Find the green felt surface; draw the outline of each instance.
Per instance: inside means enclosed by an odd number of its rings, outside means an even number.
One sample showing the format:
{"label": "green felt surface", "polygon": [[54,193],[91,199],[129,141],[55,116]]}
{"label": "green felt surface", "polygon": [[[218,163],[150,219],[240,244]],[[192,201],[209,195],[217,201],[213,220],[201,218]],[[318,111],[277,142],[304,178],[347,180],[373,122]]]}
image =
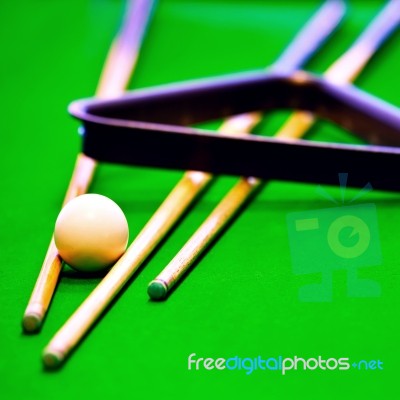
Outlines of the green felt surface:
{"label": "green felt surface", "polygon": [[[66,268],[40,335],[23,335],[20,322],[42,262],[79,148],[78,124],[65,111],[70,100],[93,95],[105,56],[123,14],[122,1],[1,1],[0,8],[1,61],[0,66],[2,124],[0,165],[2,194],[0,198],[0,300],[2,315],[0,319],[0,370],[2,399],[97,398],[224,398],[351,399],[398,398],[399,271],[398,236],[400,195],[374,191],[362,199],[376,205],[383,262],[380,266],[360,269],[359,276],[376,280],[382,287],[380,297],[348,298],[346,271],[333,272],[333,299],[329,302],[309,303],[299,301],[298,290],[305,284],[318,282],[320,274],[295,274],[292,267],[286,218],[289,213],[331,207],[329,201],[317,194],[314,185],[273,182],[264,188],[165,302],[149,302],[146,286],[169,261],[237,179],[233,177],[219,177],[192,210],[145,265],[60,371],[50,373],[42,370],[41,352],[51,337],[97,284],[100,277],[85,278]],[[146,87],[171,82],[262,68],[275,60],[279,53],[318,7],[319,1],[190,1],[164,0],[159,2],[130,88]],[[90,191],[110,196],[126,212],[132,240],[181,176],[181,172],[108,165],[100,165]],[[280,371],[255,371],[248,375],[242,370],[187,370],[188,356],[193,352],[199,357],[323,357],[347,357],[351,360],[382,360],[384,370],[289,371],[284,377]],[[400,36],[397,32],[356,82],[358,86],[399,107]],[[383,4],[379,1],[353,1],[341,29],[309,64],[310,71],[321,73],[348,47]],[[347,142],[357,141],[348,133],[326,123],[319,123],[310,134],[311,139]],[[255,131],[270,135],[288,113],[277,112],[267,118]],[[339,188],[327,188],[332,197],[340,198]],[[348,189],[347,200],[359,192]],[[318,247],[313,257],[320,257]]]}

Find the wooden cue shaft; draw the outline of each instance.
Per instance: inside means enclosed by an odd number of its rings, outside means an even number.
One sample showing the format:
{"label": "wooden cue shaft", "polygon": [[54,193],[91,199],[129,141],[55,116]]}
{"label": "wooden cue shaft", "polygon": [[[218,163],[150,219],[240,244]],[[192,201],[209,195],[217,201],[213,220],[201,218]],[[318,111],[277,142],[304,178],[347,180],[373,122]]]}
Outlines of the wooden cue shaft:
{"label": "wooden cue shaft", "polygon": [[[197,258],[236,214],[259,186],[263,182],[259,179],[251,178],[241,178],[237,184],[233,187],[179,252],[156,278],[149,284],[148,293],[152,299],[157,300],[165,298],[170,290],[182,277]],[[371,58],[382,42],[400,22],[399,1],[390,3],[367,28],[361,38],[365,37],[365,40],[359,40],[347,51],[328,69],[324,75],[329,80],[340,85],[353,81],[359,74]],[[295,139],[302,137],[317,119],[311,112],[295,112],[280,129],[276,135],[278,138]],[[296,74],[296,79],[302,79],[302,72]],[[395,6],[397,13],[393,14]],[[376,44],[370,46],[371,41]],[[381,29],[376,29],[377,24]],[[372,31],[373,35],[368,34]]]}
{"label": "wooden cue shaft", "polygon": [[[149,18],[154,1],[142,0],[130,0],[125,18],[121,31],[113,41],[102,72],[96,92],[96,96],[100,98],[110,98],[119,96],[123,93],[128,84],[137,60],[140,46]],[[37,332],[40,328],[44,319],[55,290],[62,267],[62,262],[52,237],[45,259],[23,317],[22,325],[25,332]],[[63,204],[63,206],[72,199],[87,192],[93,177],[97,164],[95,160],[81,153],[78,156]]]}
{"label": "wooden cue shaft", "polygon": [[[324,75],[326,79],[338,85],[350,83],[355,80],[362,71],[373,55],[390,35],[398,26],[400,22],[400,0],[391,0],[365,30],[351,47],[328,68]],[[295,123],[292,123],[290,117],[281,130],[282,133],[281,138],[294,139],[301,137],[301,130],[295,129]],[[315,122],[316,118],[311,112],[296,112],[293,116],[299,123],[310,128]],[[300,135],[296,136],[296,130]]]}
{"label": "wooden cue shaft", "polygon": [[[85,301],[57,333],[44,351],[43,360],[47,367],[55,367],[59,365],[76,345],[116,295],[177,220],[212,178],[211,174],[193,171],[188,171],[146,225],[125,253],[113,267],[103,280]],[[313,54],[336,27],[344,12],[344,4],[340,1],[331,2],[327,1],[312,19],[299,33],[274,66],[285,67],[289,70],[295,70]],[[261,120],[261,114],[256,112],[232,117],[225,121],[218,131],[222,133],[241,134],[252,129]],[[279,63],[283,58],[287,64]]]}

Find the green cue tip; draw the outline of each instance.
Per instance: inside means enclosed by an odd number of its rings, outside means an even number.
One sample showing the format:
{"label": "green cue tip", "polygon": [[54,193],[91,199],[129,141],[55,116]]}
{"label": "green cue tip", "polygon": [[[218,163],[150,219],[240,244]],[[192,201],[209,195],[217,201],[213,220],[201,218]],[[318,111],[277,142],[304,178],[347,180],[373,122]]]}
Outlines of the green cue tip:
{"label": "green cue tip", "polygon": [[156,300],[160,300],[165,298],[167,294],[168,290],[168,288],[165,282],[159,279],[155,279],[149,283],[147,292],[151,299]]}

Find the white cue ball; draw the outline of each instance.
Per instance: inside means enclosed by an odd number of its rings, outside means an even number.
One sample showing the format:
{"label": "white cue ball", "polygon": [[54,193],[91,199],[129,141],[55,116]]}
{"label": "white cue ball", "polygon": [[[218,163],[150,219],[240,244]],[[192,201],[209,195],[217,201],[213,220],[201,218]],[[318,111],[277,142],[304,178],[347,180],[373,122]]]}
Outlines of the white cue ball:
{"label": "white cue ball", "polygon": [[96,194],[86,194],[77,197],[68,202],[61,211],[56,221],[54,237],[56,246],[61,257],[67,264],[79,271],[92,272],[103,270],[112,265],[125,252],[128,241],[129,233],[127,220],[121,208],[112,200],[104,196]]}

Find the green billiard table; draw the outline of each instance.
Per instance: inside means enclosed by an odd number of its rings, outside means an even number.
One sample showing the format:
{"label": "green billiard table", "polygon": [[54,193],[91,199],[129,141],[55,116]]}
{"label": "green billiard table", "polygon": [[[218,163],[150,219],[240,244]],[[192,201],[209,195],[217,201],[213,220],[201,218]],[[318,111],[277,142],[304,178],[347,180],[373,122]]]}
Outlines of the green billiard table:
{"label": "green billiard table", "polygon": [[[271,181],[264,186],[206,252],[165,301],[149,301],[147,285],[164,268],[239,178],[219,175],[125,287],[60,370],[48,371],[42,367],[41,352],[56,332],[97,285],[103,275],[84,275],[65,266],[40,334],[23,334],[21,320],[45,255],[81,143],[77,122],[66,113],[69,102],[94,95],[106,54],[123,17],[124,2],[115,0],[59,1],[4,1],[0,4],[2,48],[1,76],[2,148],[0,163],[2,174],[1,218],[0,327],[1,344],[0,373],[4,399],[97,398],[202,398],[351,399],[398,398],[400,391],[397,384],[399,351],[397,344],[400,276],[397,233],[400,220],[400,194],[374,190],[353,201],[360,193],[359,189],[330,186],[318,187],[314,184]],[[130,90],[245,71],[260,70],[273,63],[294,36],[320,6],[321,1],[160,0],[156,6],[130,86]],[[111,197],[123,210],[128,220],[131,242],[182,176],[182,171],[101,163],[89,191]],[[322,220],[330,222],[352,212],[372,231],[369,253],[357,261],[351,273],[326,250],[326,224],[315,234],[299,240],[299,235]],[[305,67],[310,71],[321,75],[352,43],[382,7],[382,1],[350,1],[342,25]],[[395,32],[357,79],[356,86],[399,107],[400,34]],[[319,121],[306,136],[309,140],[362,144],[362,140],[329,122]],[[253,132],[271,136],[288,117],[289,111],[274,111],[264,117]],[[337,245],[354,246],[364,231],[344,232]],[[330,283],[311,297],[309,290],[325,280],[327,270]],[[199,127],[216,130],[222,121],[212,121]],[[370,282],[366,290],[356,290],[355,282]]]}

